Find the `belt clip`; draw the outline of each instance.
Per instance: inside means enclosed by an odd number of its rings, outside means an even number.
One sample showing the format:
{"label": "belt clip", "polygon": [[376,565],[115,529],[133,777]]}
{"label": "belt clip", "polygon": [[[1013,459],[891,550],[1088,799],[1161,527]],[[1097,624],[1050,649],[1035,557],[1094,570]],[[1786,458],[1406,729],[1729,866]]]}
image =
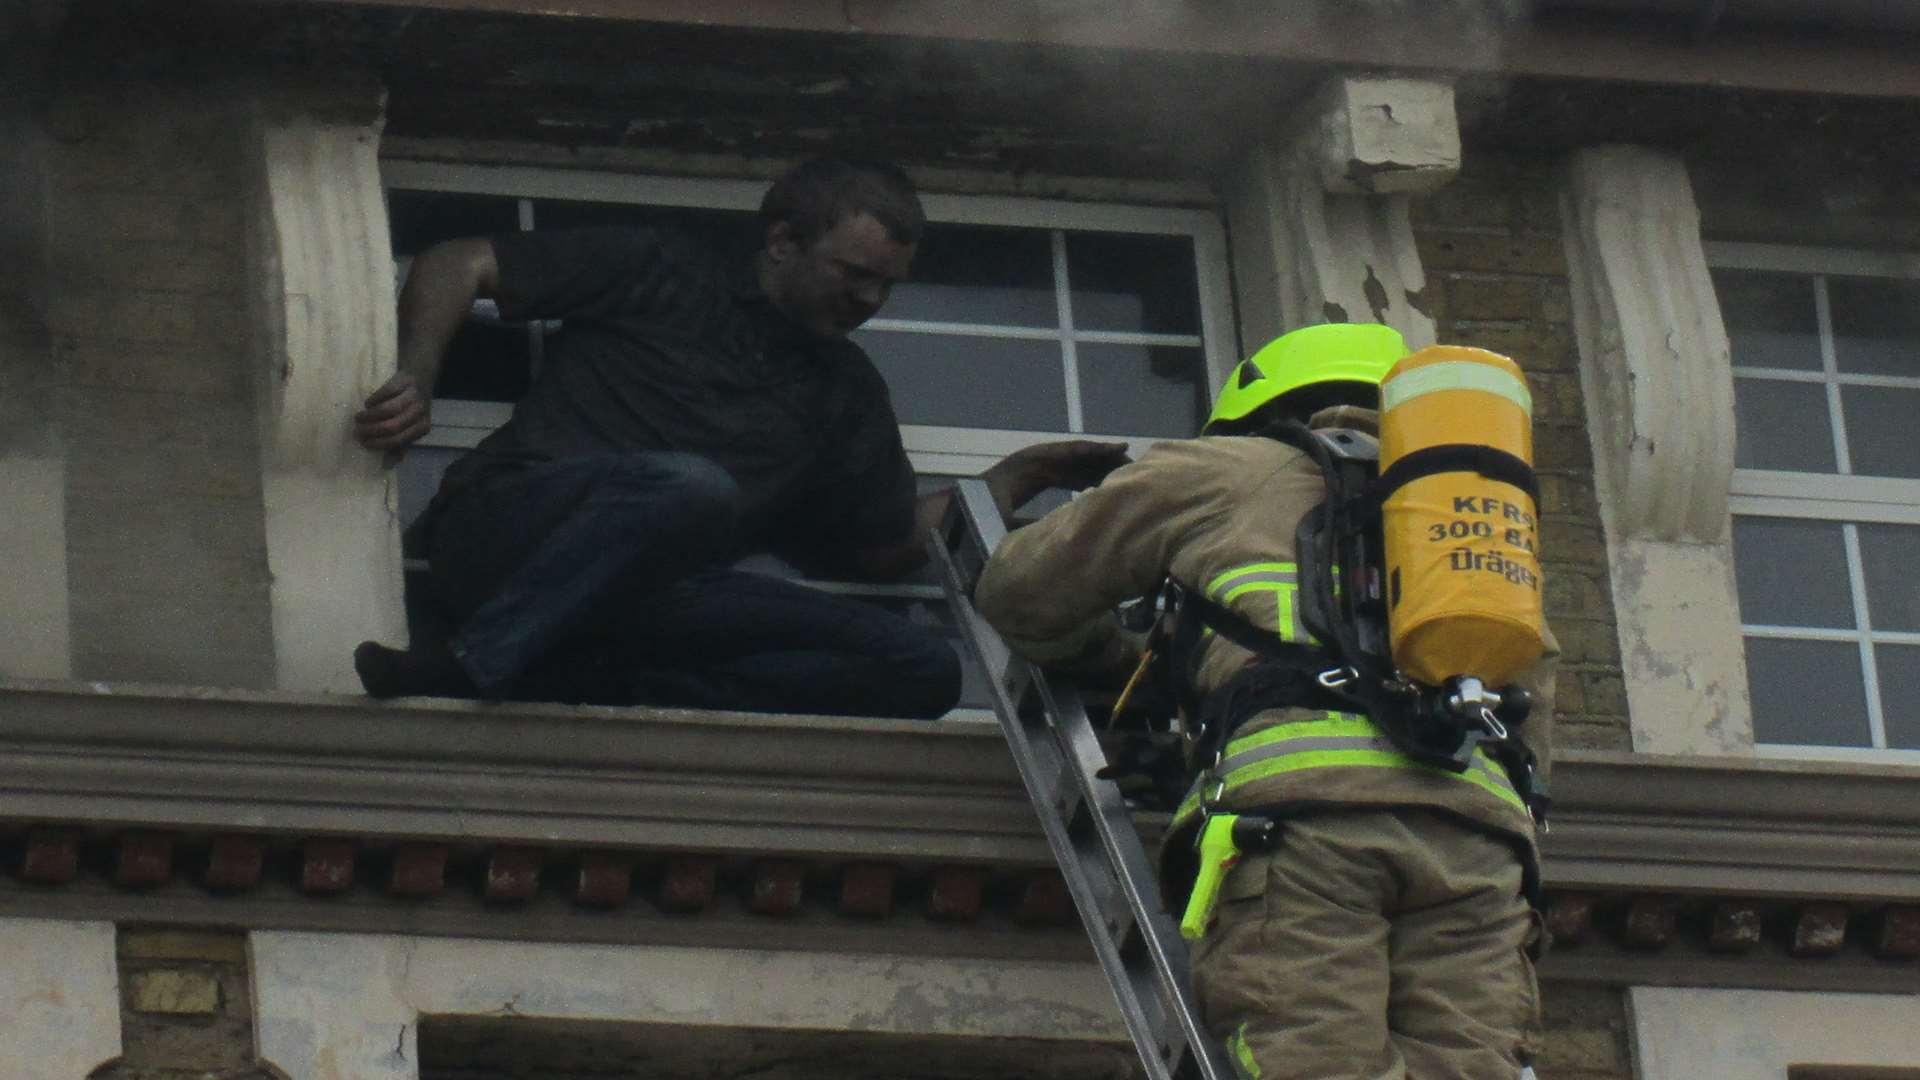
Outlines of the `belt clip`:
{"label": "belt clip", "polygon": [[[1201,838],[1205,832],[1208,821],[1216,815],[1216,809],[1225,789],[1225,780],[1219,777],[1210,768],[1202,775],[1201,782],[1202,794],[1199,805],[1200,819],[1200,828],[1196,831],[1195,844],[1197,851]],[[1208,775],[1212,775],[1211,791],[1206,791]]]}
{"label": "belt clip", "polygon": [[1330,690],[1339,690],[1358,677],[1358,671],[1350,666],[1331,668],[1316,675],[1316,681],[1322,688]]}

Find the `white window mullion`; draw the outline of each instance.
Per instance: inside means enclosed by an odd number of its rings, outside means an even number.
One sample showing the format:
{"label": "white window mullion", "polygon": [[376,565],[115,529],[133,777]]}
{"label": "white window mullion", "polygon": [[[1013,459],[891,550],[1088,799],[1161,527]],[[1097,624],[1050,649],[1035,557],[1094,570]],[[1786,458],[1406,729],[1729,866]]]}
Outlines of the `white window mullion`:
{"label": "white window mullion", "polygon": [[1194,237],[1201,316],[1201,331],[1207,363],[1207,401],[1214,401],[1224,387],[1226,378],[1241,357],[1242,349],[1238,342],[1237,320],[1230,318],[1231,302],[1223,299],[1231,294],[1229,275],[1230,258],[1226,246],[1224,232],[1217,221],[1208,222],[1209,227],[1196,230]]}
{"label": "white window mullion", "polygon": [[1065,380],[1065,399],[1068,432],[1078,434],[1085,431],[1071,298],[1066,237],[1065,230],[1054,229],[1050,234],[1051,238],[1063,376]]}
{"label": "white window mullion", "polygon": [[[538,378],[544,361],[544,324],[537,320],[528,322],[524,328],[527,341],[529,361],[529,380]],[[521,231],[532,231],[535,227],[534,203],[531,198],[522,197],[517,200],[517,210],[518,226]]]}
{"label": "white window mullion", "polygon": [[1857,631],[1871,743],[1875,748],[1885,748],[1887,743],[1874,646],[1874,634],[1857,524],[1849,522],[1842,525],[1842,530]]}
{"label": "white window mullion", "polygon": [[1817,330],[1830,424],[1836,458],[1836,471],[1843,475],[1852,473],[1845,428],[1838,376],[1837,356],[1833,338],[1831,313],[1826,276],[1817,274],[1811,279],[1814,291]]}
{"label": "white window mullion", "polygon": [[1746,637],[1781,640],[1798,640],[1832,642],[1857,643],[1862,635],[1855,629],[1807,627],[1760,624],[1742,624],[1741,633]]}

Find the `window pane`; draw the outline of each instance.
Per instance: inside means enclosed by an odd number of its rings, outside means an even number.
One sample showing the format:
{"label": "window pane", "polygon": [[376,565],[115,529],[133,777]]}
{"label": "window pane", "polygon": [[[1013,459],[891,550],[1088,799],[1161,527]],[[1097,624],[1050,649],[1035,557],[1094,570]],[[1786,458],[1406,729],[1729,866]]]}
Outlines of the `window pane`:
{"label": "window pane", "polygon": [[916,253],[909,281],[895,289],[880,317],[887,318],[1030,327],[1058,327],[1059,319],[1049,234],[1046,230],[930,225]]}
{"label": "window pane", "polygon": [[1837,472],[1824,385],[1751,378],[1735,378],[1736,466],[1740,468],[1825,473]]}
{"label": "window pane", "polygon": [[1863,523],[1857,526],[1872,624],[1876,631],[1920,632],[1920,585],[1914,577],[1914,555],[1920,548],[1920,526]]}
{"label": "window pane", "polygon": [[862,330],[853,336],[869,353],[891,389],[894,408],[901,423],[908,424],[1048,431],[1067,431],[1065,384],[1059,346],[1054,342]]}
{"label": "window pane", "polygon": [[1731,346],[1732,363],[1738,365],[1816,371],[1822,369],[1812,283],[1808,276],[1736,270],[1715,269],[1712,274]]}
{"label": "window pane", "polygon": [[1875,662],[1878,670],[1884,726],[1888,747],[1901,749],[1920,749],[1920,646],[1904,645],[1879,645],[1875,652]]}
{"label": "window pane", "polygon": [[1867,747],[1872,745],[1858,647],[1850,643],[1747,638],[1746,654],[1756,742],[1777,744]]}
{"label": "window pane", "polygon": [[400,516],[402,526],[410,525],[425,508],[432,495],[438,488],[443,473],[447,466],[467,451],[455,448],[417,445],[408,449],[396,468],[399,482]]}
{"label": "window pane", "polygon": [[1747,625],[1788,626],[1850,629],[1856,627],[1840,523],[1737,516],[1733,522],[1733,541],[1741,622]]}
{"label": "window pane", "polygon": [[756,214],[745,211],[689,207],[673,207],[553,200],[535,200],[533,222],[536,229],[544,230],[596,226],[640,226],[669,229],[685,235],[718,253],[724,258],[743,263],[763,246]]}
{"label": "window pane", "polygon": [[1076,347],[1085,429],[1093,433],[1181,438],[1195,436],[1209,406],[1203,353],[1196,348],[1081,343]]}
{"label": "window pane", "polygon": [[457,331],[444,360],[434,390],[435,397],[452,399],[515,402],[525,395],[530,379],[530,368],[527,332],[523,326],[501,324],[470,315]]}
{"label": "window pane", "polygon": [[1161,333],[1198,334],[1199,306],[1193,242],[1189,237],[1070,233],[1067,239],[1068,267],[1074,325],[1077,329]]}
{"label": "window pane", "polygon": [[388,192],[388,209],[394,255],[401,257],[411,256],[436,243],[446,240],[513,231],[518,228],[518,200],[510,197],[453,193],[392,190]]}
{"label": "window pane", "polygon": [[1920,376],[1920,281],[1882,278],[1830,277],[1827,282],[1837,366],[1844,373]]}
{"label": "window pane", "polygon": [[1920,416],[1920,390],[1871,386],[1845,386],[1840,390],[1851,470],[1856,475],[1920,478],[1920,435],[1916,435],[1915,419]]}

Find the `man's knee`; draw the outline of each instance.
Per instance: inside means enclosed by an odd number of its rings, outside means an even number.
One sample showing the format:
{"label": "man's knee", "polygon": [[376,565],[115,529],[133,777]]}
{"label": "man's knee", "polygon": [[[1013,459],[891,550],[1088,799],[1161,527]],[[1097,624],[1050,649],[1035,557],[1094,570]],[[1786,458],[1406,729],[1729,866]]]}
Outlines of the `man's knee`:
{"label": "man's knee", "polygon": [[730,535],[736,523],[740,496],[739,486],[726,470],[704,456],[679,452],[647,452],[609,457],[600,496],[643,505],[652,524],[665,520],[699,530],[719,539]]}
{"label": "man's knee", "polygon": [[932,719],[942,716],[959,702],[963,683],[962,666],[958,654],[946,640],[929,632],[915,635],[897,662],[898,691],[903,699],[897,709],[905,718]]}

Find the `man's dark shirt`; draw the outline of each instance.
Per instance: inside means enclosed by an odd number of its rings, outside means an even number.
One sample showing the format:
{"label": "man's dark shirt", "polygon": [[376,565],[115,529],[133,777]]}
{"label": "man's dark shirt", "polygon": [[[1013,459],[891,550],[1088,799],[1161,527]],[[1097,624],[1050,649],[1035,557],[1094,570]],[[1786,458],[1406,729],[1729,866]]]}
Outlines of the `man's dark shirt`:
{"label": "man's dark shirt", "polygon": [[702,454],[725,469],[741,488],[741,546],[746,549],[773,548],[805,564],[842,561],[848,550],[905,541],[913,526],[914,483],[884,381],[863,351],[849,341],[815,338],[781,314],[762,292],[752,266],[730,266],[676,234],[641,228],[602,228],[505,234],[494,238],[501,315],[508,320],[563,319],[563,329],[548,341],[542,369],[509,421],[447,470],[442,490],[446,494],[517,463],[613,452],[673,450]]}

